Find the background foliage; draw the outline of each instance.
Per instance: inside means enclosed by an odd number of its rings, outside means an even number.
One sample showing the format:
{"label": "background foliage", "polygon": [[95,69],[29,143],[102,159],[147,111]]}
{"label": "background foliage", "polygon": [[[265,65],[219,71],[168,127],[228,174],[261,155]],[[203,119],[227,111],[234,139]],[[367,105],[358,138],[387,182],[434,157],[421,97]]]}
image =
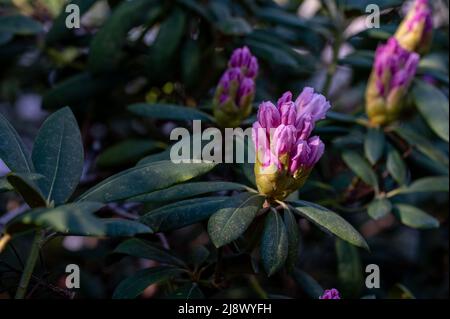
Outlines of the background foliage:
{"label": "background foliage", "polygon": [[[0,185],[0,230],[14,236],[0,256],[0,297],[13,298],[35,233],[42,238],[42,245],[26,296],[36,298],[134,298],[138,296],[168,298],[234,297],[317,298],[325,288],[337,287],[344,298],[440,298],[448,296],[448,1],[433,1],[435,29],[431,51],[422,57],[416,77],[407,98],[411,108],[403,120],[382,130],[369,128],[364,113],[364,93],[377,45],[392,35],[404,15],[405,2],[397,0],[369,1],[382,7],[381,29],[362,29],[367,1],[335,0],[312,1],[152,0],[73,0],[83,13],[81,29],[69,30],[65,26],[64,0],[0,0],[0,159]],[[333,112],[315,128],[326,145],[326,152],[304,187],[287,199],[290,205],[256,215],[265,199],[254,193],[252,165],[199,164],[177,165],[167,162],[170,130],[176,126],[191,127],[193,119],[201,119],[204,125],[215,126],[210,103],[217,83],[233,49],[247,45],[260,63],[254,110],[262,100],[274,100],[288,89],[297,94],[305,86],[313,86],[330,100]],[[75,263],[82,268],[81,288],[73,292],[64,288],[65,265]],[[369,290],[364,287],[365,265],[375,263],[381,267],[381,289]],[[250,126],[255,119],[255,111],[241,126]],[[309,14],[313,2],[320,5]]]}

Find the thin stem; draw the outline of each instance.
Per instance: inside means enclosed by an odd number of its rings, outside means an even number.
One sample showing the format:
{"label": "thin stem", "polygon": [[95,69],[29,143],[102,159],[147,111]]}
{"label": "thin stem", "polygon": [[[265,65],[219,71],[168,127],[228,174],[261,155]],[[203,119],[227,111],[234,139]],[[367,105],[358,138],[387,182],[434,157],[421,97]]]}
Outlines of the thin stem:
{"label": "thin stem", "polygon": [[249,277],[249,282],[251,286],[258,296],[262,299],[268,299],[268,295],[267,294],[262,287],[256,277],[257,276],[252,275],[250,276]]}
{"label": "thin stem", "polygon": [[30,251],[28,258],[26,262],[25,268],[22,274],[19,285],[16,292],[15,299],[24,299],[27,289],[39,255],[39,251],[42,243],[44,239],[45,232],[43,229],[39,229],[36,233]]}

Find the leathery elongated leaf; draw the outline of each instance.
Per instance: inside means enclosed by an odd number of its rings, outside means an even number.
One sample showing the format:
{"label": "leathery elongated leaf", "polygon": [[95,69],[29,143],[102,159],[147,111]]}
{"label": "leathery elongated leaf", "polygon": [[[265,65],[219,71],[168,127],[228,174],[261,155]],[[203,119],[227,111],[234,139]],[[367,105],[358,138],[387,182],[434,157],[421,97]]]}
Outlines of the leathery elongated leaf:
{"label": "leathery elongated leaf", "polygon": [[280,215],[275,209],[271,209],[271,210],[266,217],[260,248],[262,259],[265,271],[270,276],[277,272],[284,264],[288,255],[288,237],[286,228]]}
{"label": "leathery elongated leaf", "polygon": [[144,214],[140,219],[140,221],[150,226],[154,230],[158,232],[161,231],[167,231],[179,228],[196,223],[208,218],[222,207],[229,201],[229,197],[207,197],[205,198],[199,198],[181,201],[168,205],[162,207]]}
{"label": "leathery elongated leaf", "polygon": [[343,218],[330,210],[316,205],[305,205],[305,203],[300,201],[288,202],[294,208],[294,212],[306,218],[344,240],[356,246],[368,249],[369,248],[365,240],[358,231]]}
{"label": "leathery elongated leaf", "polygon": [[32,178],[34,174],[10,173],[6,178],[10,185],[21,195],[24,200],[29,206],[33,208],[38,207],[43,207],[47,206],[47,202],[45,197],[37,186]]}
{"label": "leathery elongated leaf", "polygon": [[182,163],[176,164],[171,161],[160,161],[141,165],[134,167],[112,176],[87,191],[78,198],[78,201],[90,201],[109,202],[123,200],[136,196],[158,190],[183,182],[210,171],[216,165],[213,163]]}
{"label": "leathery elongated leaf", "polygon": [[230,199],[213,215],[211,217],[208,222],[208,232],[213,243],[216,247],[220,247],[229,243],[241,236],[251,223],[264,202],[265,198],[259,194],[249,193],[243,193]]}
{"label": "leathery elongated leaf", "polygon": [[136,238],[132,238],[125,241],[120,244],[115,248],[114,253],[124,254],[132,256],[146,259],[153,260],[163,263],[176,266],[184,267],[187,265],[181,259],[176,256],[170,251],[151,242]]}
{"label": "leathery elongated leaf", "polygon": [[155,119],[178,120],[190,121],[191,120],[200,120],[210,122],[214,122],[213,118],[209,115],[203,112],[196,109],[184,106],[179,105],[167,104],[160,104],[162,103],[154,104],[139,103],[128,106],[128,109],[133,113],[137,115],[151,118]]}
{"label": "leathery elongated leaf", "polygon": [[11,171],[21,173],[29,173],[33,172],[33,167],[28,150],[27,150],[19,136],[19,135],[9,122],[4,116],[0,114],[0,158],[8,167]]}
{"label": "leathery elongated leaf", "polygon": [[32,158],[36,173],[43,175],[45,178],[38,180],[38,185],[48,202],[53,201],[57,204],[62,204],[70,197],[78,184],[82,173],[84,157],[81,135],[75,118],[69,107],[65,107],[51,115],[44,123],[38,133],[33,149]]}
{"label": "leathery elongated leaf", "polygon": [[40,208],[34,209],[20,215],[9,222],[7,226],[8,232],[13,232],[19,230],[36,227],[47,227],[54,231],[70,235],[87,236],[95,236],[118,237],[131,236],[143,233],[152,233],[151,229],[145,225],[134,221],[121,219],[103,219],[96,217],[93,213],[103,207],[103,203],[89,202],[84,202],[80,203],[73,203],[59,206],[55,208]]}
{"label": "leathery elongated leaf", "polygon": [[201,182],[185,183],[177,185],[161,190],[141,195],[128,199],[129,202],[161,202],[174,201],[196,196],[211,193],[222,191],[237,190],[250,190],[250,188],[241,184],[229,182],[220,182],[216,181],[214,182]]}
{"label": "leathery elongated leaf", "polygon": [[183,272],[182,270],[176,268],[163,266],[161,267],[157,267],[145,269],[138,271],[138,272],[122,281],[115,290],[113,294],[113,299],[133,299],[139,296],[149,285],[166,281],[172,278],[177,276]]}
{"label": "leathery elongated leaf", "polygon": [[412,90],[412,94],[416,105],[419,111],[425,119],[433,131],[441,138],[447,142],[449,142],[449,102],[447,96],[438,89],[432,85],[425,82],[416,80]]}
{"label": "leathery elongated leaf", "polygon": [[377,178],[369,163],[364,159],[357,153],[353,151],[347,151],[342,154],[343,160],[352,171],[367,184],[374,187],[374,188],[378,189],[378,183]]}
{"label": "leathery elongated leaf", "polygon": [[400,220],[404,225],[414,228],[423,229],[427,229],[438,228],[440,224],[435,218],[416,207],[410,205],[404,204],[395,204],[394,207],[394,213]]}

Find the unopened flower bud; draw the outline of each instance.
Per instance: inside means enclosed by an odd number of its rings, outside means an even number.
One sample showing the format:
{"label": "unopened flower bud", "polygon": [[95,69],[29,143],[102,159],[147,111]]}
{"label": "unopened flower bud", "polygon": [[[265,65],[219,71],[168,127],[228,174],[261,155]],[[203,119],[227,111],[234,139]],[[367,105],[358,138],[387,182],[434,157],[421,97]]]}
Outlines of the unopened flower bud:
{"label": "unopened flower bud", "polygon": [[405,95],[412,81],[416,71],[420,56],[416,53],[407,51],[400,46],[395,38],[391,37],[386,44],[379,46],[376,51],[374,64],[366,91],[366,111],[372,125],[385,125],[397,120],[403,110],[404,105]]}
{"label": "unopened flower bud", "polygon": [[259,106],[258,119],[253,126],[253,139],[256,150],[255,176],[259,192],[273,199],[281,200],[285,198],[304,184],[312,169],[324,153],[324,145],[318,136],[310,137],[316,121],[324,118],[330,106],[329,102],[321,95],[316,93],[310,88],[305,88],[295,102],[292,101],[292,93],[286,92],[278,101],[277,106],[269,102],[264,102]]}
{"label": "unopened flower bud", "polygon": [[416,52],[420,54],[426,53],[429,49],[432,39],[433,26],[432,13],[428,0],[416,0],[397,30],[394,36],[402,47],[406,50]]}

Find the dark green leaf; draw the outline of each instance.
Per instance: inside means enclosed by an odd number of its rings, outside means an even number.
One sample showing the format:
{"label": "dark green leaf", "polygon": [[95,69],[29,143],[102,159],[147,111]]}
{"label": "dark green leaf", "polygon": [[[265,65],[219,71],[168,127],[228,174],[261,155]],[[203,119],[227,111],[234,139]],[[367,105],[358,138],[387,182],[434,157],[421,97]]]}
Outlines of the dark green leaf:
{"label": "dark green leaf", "polygon": [[196,223],[206,219],[226,205],[229,200],[229,197],[207,197],[203,198],[199,198],[181,201],[159,208],[143,215],[140,220],[151,227],[156,232],[172,230]]}
{"label": "dark green leaf", "polygon": [[97,164],[101,167],[109,167],[131,163],[141,158],[151,152],[164,146],[164,144],[156,141],[148,140],[129,139],[114,145],[108,148],[101,153],[97,159]]}
{"label": "dark green leaf", "polygon": [[115,290],[113,294],[113,299],[133,299],[139,296],[148,286],[152,284],[164,282],[169,280],[177,276],[183,272],[180,269],[168,267],[157,267],[153,268],[145,269],[138,271],[138,272],[122,281]]}
{"label": "dark green leaf", "polygon": [[140,195],[129,199],[126,201],[133,202],[166,202],[170,201],[172,202],[200,195],[222,191],[226,191],[235,190],[239,191],[250,190],[247,186],[241,184],[229,182],[194,182],[192,183],[185,183],[147,194]]}
{"label": "dark green leaf", "polygon": [[144,225],[134,221],[119,219],[103,219],[96,217],[93,213],[102,208],[103,204],[92,202],[84,202],[80,203],[73,203],[60,206],[53,208],[38,208],[27,212],[20,215],[11,221],[7,226],[10,231],[20,230],[27,226],[43,227],[47,227],[55,231],[70,235],[87,236],[103,236],[118,237],[131,236],[143,233],[152,233],[151,229]]}
{"label": "dark green leaf", "polygon": [[385,216],[390,213],[392,209],[392,205],[390,201],[387,199],[383,198],[379,198],[374,200],[370,203],[370,204],[368,208],[368,214],[371,218],[376,220],[381,218]]}
{"label": "dark green leaf", "polygon": [[445,176],[438,176],[436,177],[428,177],[416,180],[408,186],[400,188],[396,194],[422,193],[423,192],[449,192],[449,177]]}
{"label": "dark green leaf", "polygon": [[319,299],[319,297],[323,295],[324,290],[317,282],[317,281],[305,272],[296,268],[293,272],[293,276],[295,280],[310,297],[314,299]]}
{"label": "dark green leaf", "polygon": [[313,222],[329,231],[344,240],[345,240],[354,245],[362,248],[369,249],[367,244],[363,237],[345,220],[340,216],[333,212],[327,209],[324,209],[319,207],[307,206],[301,202],[297,201],[291,203],[295,208],[294,212],[295,212],[305,217]]}
{"label": "dark green leaf", "polygon": [[289,207],[286,207],[284,210],[283,220],[286,228],[288,241],[288,255],[286,261],[286,267],[289,272],[293,270],[297,262],[299,249],[300,237],[299,227],[296,220]]}
{"label": "dark green leaf", "polygon": [[10,183],[9,185],[9,183],[5,177],[1,177],[3,178],[0,178],[0,193],[6,192],[10,191],[14,189]]}
{"label": "dark green leaf", "polygon": [[72,194],[79,182],[83,168],[83,147],[80,132],[76,120],[69,107],[65,107],[51,115],[44,123],[40,129],[33,148],[32,158],[36,173],[43,175],[45,178],[38,180],[38,184],[42,192],[46,197],[48,202],[53,201],[57,204],[64,203]]}
{"label": "dark green leaf", "polygon": [[33,172],[33,168],[32,163],[30,159],[29,153],[25,147],[19,136],[19,135],[9,122],[4,116],[0,114],[0,159],[8,166],[11,171],[21,173],[29,173]]}
{"label": "dark green leaf", "polygon": [[247,22],[247,21],[242,18],[238,17],[229,17],[228,19],[222,20],[217,24],[219,30],[223,33],[227,35],[240,36],[248,34],[252,32],[252,27]]}
{"label": "dark green leaf", "polygon": [[185,32],[186,18],[186,13],[179,8],[175,8],[170,11],[170,15],[161,24],[158,34],[149,51],[149,55],[146,62],[147,71],[150,77],[160,82],[162,81],[169,80],[167,67],[170,67],[172,61],[176,53],[182,38]]}
{"label": "dark green leaf", "polygon": [[162,263],[182,267],[186,267],[185,263],[171,252],[153,243],[136,238],[132,238],[125,241],[118,245],[114,251],[114,253],[125,254],[130,256],[152,260]]}
{"label": "dark green leaf", "polygon": [[265,198],[259,194],[249,193],[245,193],[235,196],[228,201],[209,219],[208,226],[208,232],[213,243],[216,247],[220,247],[229,243],[236,239],[244,233],[255,217],[257,213],[262,207]]}
{"label": "dark green leaf", "polygon": [[111,87],[123,80],[123,79],[116,75],[112,76],[112,75],[94,77],[88,72],[81,72],[58,83],[44,95],[42,105],[43,103],[44,108],[51,109],[57,109],[65,105],[82,105],[95,95],[100,95],[111,89]]}
{"label": "dark green leaf", "polygon": [[29,206],[33,208],[38,207],[43,207],[48,206],[44,196],[34,182],[30,177],[30,174],[18,173],[12,173],[7,175],[7,180],[12,187],[22,196],[24,200]]}
{"label": "dark green leaf", "polygon": [[376,189],[378,189],[378,181],[376,176],[372,168],[368,162],[357,153],[353,151],[345,151],[342,155],[342,157],[347,166],[360,178],[367,184],[372,186]]}
{"label": "dark green leaf", "polygon": [[270,276],[277,272],[284,264],[288,255],[288,237],[286,228],[280,215],[276,210],[272,209],[266,217],[265,224],[261,241],[260,252],[264,268],[269,277]]}
{"label": "dark green leaf", "polygon": [[213,118],[209,115],[203,112],[193,108],[178,105],[166,104],[151,104],[139,103],[128,106],[128,109],[133,113],[137,115],[156,119],[175,120],[182,120],[187,121],[196,120],[200,120],[208,122],[214,122]]}
{"label": "dark green leaf", "polygon": [[39,33],[43,31],[41,24],[29,17],[21,15],[6,15],[0,17],[0,32],[5,32],[20,35],[31,35]]}
{"label": "dark green leaf", "polygon": [[438,228],[440,224],[435,218],[416,207],[404,204],[396,204],[394,207],[394,213],[400,220],[405,225],[413,228],[424,229]]}
{"label": "dark green leaf", "polygon": [[143,165],[160,161],[170,160],[170,155],[171,149],[169,146],[167,149],[161,152],[150,155],[147,156],[141,159],[136,165]]}
{"label": "dark green leaf", "polygon": [[123,48],[128,33],[131,28],[145,22],[148,17],[156,18],[160,13],[161,9],[157,1],[143,0],[124,1],[117,7],[116,7],[109,18],[100,30],[96,34],[91,42],[88,64],[90,70],[94,73],[108,72],[114,69],[118,64],[124,55]]}
{"label": "dark green leaf", "polygon": [[376,164],[383,154],[385,143],[385,137],[382,129],[370,128],[367,133],[364,144],[364,149],[366,157],[372,165]]}
{"label": "dark green leaf", "polygon": [[418,151],[422,153],[434,161],[435,161],[446,166],[450,165],[449,164],[448,156],[435,147],[432,142],[428,140],[424,137],[410,128],[405,126],[400,126],[395,128],[395,132],[397,133],[411,145],[415,147]]}
{"label": "dark green leaf", "polygon": [[176,164],[170,161],[162,161],[142,165],[131,168],[110,177],[92,188],[79,197],[77,201],[92,201],[109,202],[123,200],[136,196],[158,190],[183,182],[210,171],[216,165],[212,163],[182,163]]}
{"label": "dark green leaf", "polygon": [[416,80],[415,84],[412,89],[412,93],[416,106],[431,128],[437,135],[447,142],[449,142],[449,102],[447,96],[434,86],[425,82]]}
{"label": "dark green leaf", "polygon": [[400,185],[404,185],[406,182],[407,175],[407,171],[406,166],[399,152],[393,148],[389,151],[387,159],[387,168],[389,172],[396,182]]}
{"label": "dark green leaf", "polygon": [[170,299],[181,299],[185,300],[200,299],[204,299],[205,297],[201,290],[200,289],[197,283],[189,283],[185,285],[184,285],[172,293],[167,297]]}
{"label": "dark green leaf", "polygon": [[355,298],[359,297],[363,287],[364,278],[363,277],[363,272],[361,262],[357,248],[341,240],[336,240],[336,251],[338,263],[338,277],[340,285],[340,290],[341,294],[347,298]]}

